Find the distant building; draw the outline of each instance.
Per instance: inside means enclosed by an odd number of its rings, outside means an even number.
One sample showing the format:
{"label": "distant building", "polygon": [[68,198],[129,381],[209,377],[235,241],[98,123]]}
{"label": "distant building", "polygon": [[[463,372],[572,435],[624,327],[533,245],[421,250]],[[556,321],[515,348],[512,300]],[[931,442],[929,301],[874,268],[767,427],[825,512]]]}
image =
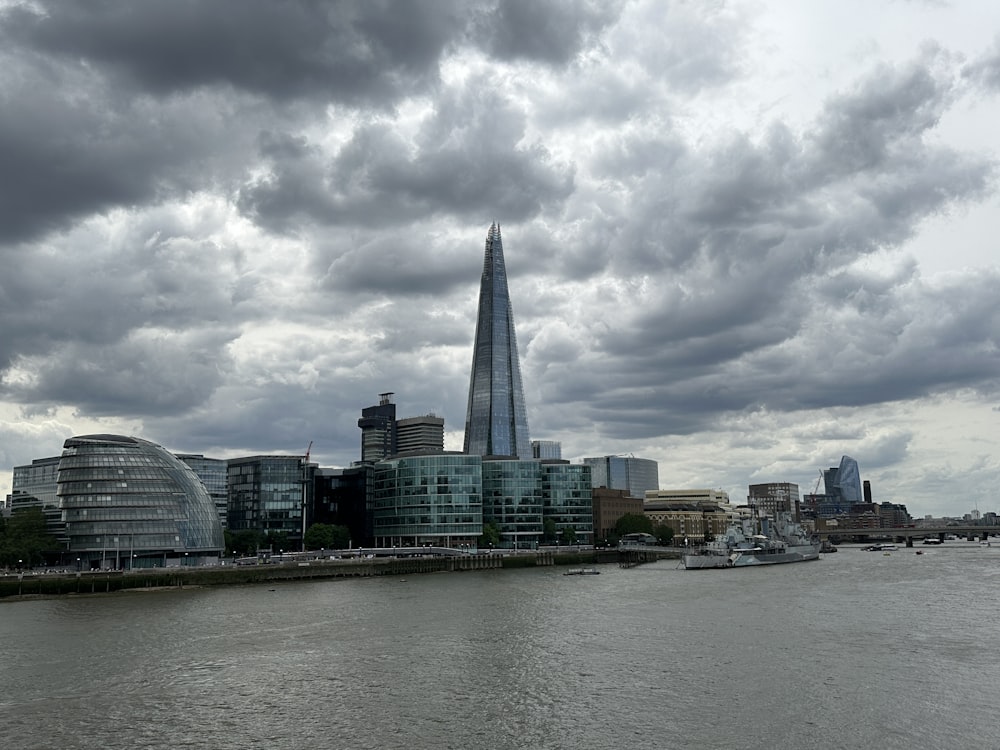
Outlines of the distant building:
{"label": "distant building", "polygon": [[756,510],[758,514],[774,518],[778,513],[785,512],[791,513],[797,522],[800,516],[800,498],[798,485],[791,483],[766,483],[749,485],[748,505]]}
{"label": "distant building", "polygon": [[223,529],[228,528],[228,522],[227,461],[222,459],[207,458],[200,454],[173,454],[180,460],[189,466],[196,474],[203,483],[217,510]]}
{"label": "distant building", "polygon": [[863,502],[864,498],[857,460],[845,455],[842,458],[839,467],[833,467],[823,472],[825,489],[826,494],[836,499],[840,502],[849,504]]}
{"label": "distant building", "polygon": [[283,541],[288,545],[285,550],[301,549],[304,531],[310,520],[304,516],[306,510],[312,506],[313,476],[317,465],[304,463],[305,456],[261,455],[227,460],[228,490],[228,524],[232,531],[253,530]]}
{"label": "distant building", "polygon": [[499,529],[501,548],[535,548],[542,539],[543,523],[543,503],[542,480],[539,461],[532,459],[520,459],[512,457],[485,457],[482,462],[483,523],[495,522]]}
{"label": "distant building", "polygon": [[643,515],[643,500],[631,496],[624,490],[614,490],[606,488],[593,488],[592,495],[593,521],[595,542],[600,542],[606,540],[614,533],[617,522],[626,514]]}
{"label": "distant building", "polygon": [[32,460],[32,464],[13,467],[12,492],[7,497],[7,505],[10,512],[33,507],[39,508],[45,516],[47,533],[59,538],[63,537],[64,530],[57,492],[57,479],[60,456]]}
{"label": "distant building", "polygon": [[691,504],[699,506],[716,506],[721,505],[728,506],[730,502],[728,493],[720,489],[692,489],[676,490],[658,489],[645,492],[645,499],[646,506],[653,502],[670,503]]}
{"label": "distant building", "polygon": [[583,464],[572,464],[566,461],[552,459],[540,463],[543,507],[543,521],[550,518],[554,521],[558,538],[562,538],[565,532],[571,532],[577,544],[592,544],[594,539],[593,531],[592,484],[590,467]]}
{"label": "distant building", "polygon": [[610,489],[624,489],[631,497],[644,498],[649,491],[654,491],[659,488],[658,465],[654,460],[625,456],[584,457],[583,463],[591,467],[592,484],[594,488],[604,487]]}
{"label": "distant building", "polygon": [[351,546],[371,546],[375,544],[372,523],[374,466],[366,464],[343,469],[322,468],[315,470],[312,511],[309,524],[320,523],[345,527],[350,531]]}
{"label": "distant building", "polygon": [[379,404],[362,409],[362,416],[357,423],[362,432],[361,441],[361,463],[374,463],[395,454],[397,450],[396,419],[396,408],[392,400],[393,392],[379,393]]}
{"label": "distant building", "polygon": [[532,457],[536,459],[551,459],[562,460],[561,442],[549,440],[531,440]]}
{"label": "distant building", "polygon": [[393,455],[409,453],[416,451],[433,452],[442,452],[444,448],[444,419],[432,414],[401,419],[396,421],[396,451]]}
{"label": "distant building", "polygon": [[58,491],[65,530],[66,557],[85,569],[123,569],[164,566],[217,564],[224,550],[222,527],[212,499],[194,471],[160,446],[140,438],[101,434],[66,439],[58,470]]}
{"label": "distant building", "polygon": [[872,496],[871,485],[869,480],[864,480],[862,484],[863,484],[863,497],[865,503],[872,503]]}
{"label": "distant building", "polygon": [[481,456],[513,456],[526,460],[532,456],[512,308],[510,302],[500,229],[494,222],[487,235],[479,299],[474,351],[470,380],[463,453]]}
{"label": "distant building", "polygon": [[674,545],[692,545],[701,544],[724,534],[733,516],[717,503],[703,502],[679,502],[674,500],[651,498],[648,494],[644,506],[644,513],[654,526],[664,525],[672,529]]}
{"label": "distant building", "polygon": [[380,547],[403,546],[475,546],[483,531],[482,494],[482,457],[452,452],[399,456],[374,464],[373,531],[375,545]]}

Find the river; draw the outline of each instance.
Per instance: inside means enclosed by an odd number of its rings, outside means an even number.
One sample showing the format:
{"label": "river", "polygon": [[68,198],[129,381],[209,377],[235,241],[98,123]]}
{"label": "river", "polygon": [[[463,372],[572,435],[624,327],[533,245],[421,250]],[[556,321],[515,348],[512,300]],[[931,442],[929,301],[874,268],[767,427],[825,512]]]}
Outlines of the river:
{"label": "river", "polygon": [[0,749],[251,748],[416,748],[724,748],[728,750],[775,748],[963,748],[998,746],[996,634],[1000,615],[1000,547],[950,541],[941,547],[874,553],[848,546],[815,562],[753,569],[683,571],[671,560],[626,570],[605,564],[599,576],[562,576],[562,567],[436,574],[253,586],[134,592],[0,603]]}

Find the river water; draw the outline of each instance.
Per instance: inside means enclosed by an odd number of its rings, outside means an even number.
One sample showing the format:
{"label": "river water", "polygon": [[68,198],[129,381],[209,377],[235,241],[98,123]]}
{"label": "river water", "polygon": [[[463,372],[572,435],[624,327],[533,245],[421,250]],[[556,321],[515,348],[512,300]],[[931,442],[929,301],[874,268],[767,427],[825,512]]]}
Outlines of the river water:
{"label": "river water", "polygon": [[718,748],[748,750],[759,748],[967,748],[999,746],[997,635],[1000,618],[1000,547],[952,541],[919,555],[902,548],[888,556],[847,547],[816,562],[752,569],[682,571],[671,560],[627,570],[606,564],[598,576],[562,576],[563,568],[453,573],[223,588],[141,592],[0,603],[0,748],[233,748],[418,748]]}

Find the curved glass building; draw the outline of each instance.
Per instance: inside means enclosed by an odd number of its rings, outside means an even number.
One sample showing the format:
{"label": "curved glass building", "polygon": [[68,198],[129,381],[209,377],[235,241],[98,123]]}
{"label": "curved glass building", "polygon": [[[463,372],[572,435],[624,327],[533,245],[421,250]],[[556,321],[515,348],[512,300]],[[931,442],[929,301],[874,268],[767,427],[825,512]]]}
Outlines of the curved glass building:
{"label": "curved glass building", "polygon": [[58,470],[57,494],[65,528],[66,555],[71,559],[75,557],[82,568],[103,569],[129,569],[135,567],[217,564],[224,549],[223,531],[218,513],[205,487],[193,470],[159,445],[138,438],[113,435],[89,435],[66,439]]}

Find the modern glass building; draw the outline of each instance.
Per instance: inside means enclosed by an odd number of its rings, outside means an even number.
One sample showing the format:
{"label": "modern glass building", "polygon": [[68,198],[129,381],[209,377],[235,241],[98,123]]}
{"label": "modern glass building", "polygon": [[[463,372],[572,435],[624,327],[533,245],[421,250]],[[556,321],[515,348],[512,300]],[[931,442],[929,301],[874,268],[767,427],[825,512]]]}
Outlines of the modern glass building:
{"label": "modern glass building", "polygon": [[856,460],[849,456],[843,455],[839,467],[833,467],[823,472],[825,489],[827,495],[843,504],[859,503],[864,501],[864,497],[858,464]]}
{"label": "modern glass building", "polygon": [[482,460],[482,490],[484,523],[494,521],[499,526],[501,548],[526,549],[536,548],[541,539],[543,527],[543,517],[542,476],[539,461],[506,457],[487,457]]}
{"label": "modern glass building", "polygon": [[227,487],[227,460],[208,458],[200,454],[174,454],[177,458],[192,468],[204,485],[212,499],[218,513],[223,529],[228,528],[228,518],[227,504],[228,500]]}
{"label": "modern glass building", "polygon": [[567,461],[551,461],[541,462],[541,482],[544,507],[543,514],[544,518],[551,518],[555,522],[557,534],[561,536],[564,530],[572,530],[577,544],[593,544],[593,520],[591,467],[585,464],[571,464]]}
{"label": "modern glass building", "polygon": [[559,441],[545,440],[531,440],[532,456],[537,459],[562,459],[561,443]]}
{"label": "modern glass building", "polygon": [[647,491],[659,490],[658,467],[657,461],[629,456],[584,457],[583,463],[590,466],[592,471],[592,486],[596,488],[601,487],[625,490],[631,497],[644,498]]}
{"label": "modern glass building", "polygon": [[477,325],[469,391],[464,443],[464,453],[481,456],[513,456],[526,459],[532,456],[512,310],[510,301],[499,225],[493,223],[487,237],[479,300]]}
{"label": "modern glass building", "polygon": [[7,497],[8,505],[12,512],[31,507],[40,508],[45,516],[47,533],[59,538],[64,537],[64,531],[57,493],[57,479],[60,456],[32,460],[32,464],[13,467],[12,482],[12,493]]}
{"label": "modern glass building", "polygon": [[95,569],[122,569],[179,565],[217,564],[224,548],[222,527],[214,505],[205,488],[193,470],[160,446],[139,438],[114,435],[89,435],[66,439],[58,468],[58,494],[65,534],[68,557],[77,559],[79,567]]}
{"label": "modern glass building", "polygon": [[482,460],[480,456],[448,452],[401,456],[374,464],[373,528],[376,546],[448,546],[475,545],[483,529],[482,494]]}
{"label": "modern glass building", "polygon": [[228,506],[228,524],[232,531],[253,530],[271,537],[271,546],[288,544],[272,551],[300,549],[306,525],[305,510],[312,507],[313,478],[316,464],[305,464],[305,456],[270,455],[231,459],[227,460],[229,501]]}

